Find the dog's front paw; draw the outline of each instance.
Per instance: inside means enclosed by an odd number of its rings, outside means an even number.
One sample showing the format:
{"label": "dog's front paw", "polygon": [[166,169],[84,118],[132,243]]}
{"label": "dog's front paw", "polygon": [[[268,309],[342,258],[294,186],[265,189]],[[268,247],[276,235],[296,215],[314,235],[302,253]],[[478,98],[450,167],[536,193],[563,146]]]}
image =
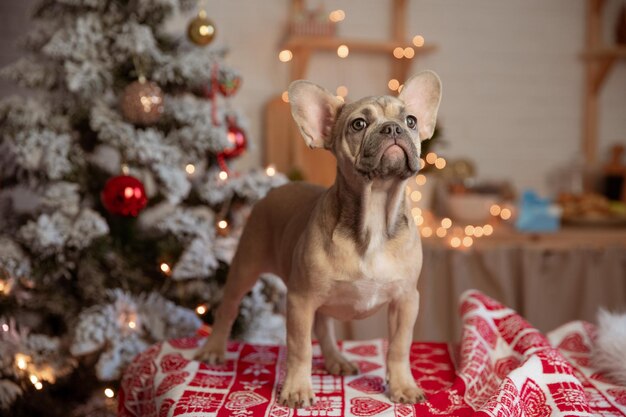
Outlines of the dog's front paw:
{"label": "dog's front paw", "polygon": [[397,383],[390,383],[389,388],[389,392],[391,401],[395,403],[414,404],[422,401],[426,399],[424,392],[413,382]]}
{"label": "dog's front paw", "polygon": [[211,365],[222,364],[225,360],[225,343],[213,340],[210,336],[203,346],[199,349],[195,355],[194,359],[205,362],[209,363]]}
{"label": "dog's front paw", "polygon": [[303,380],[298,380],[287,378],[286,379],[282,387],[279,399],[279,403],[290,408],[305,408],[314,404],[315,399],[315,395],[312,388],[311,383],[308,379]]}
{"label": "dog's front paw", "polygon": [[355,363],[348,360],[341,354],[338,354],[330,356],[324,358],[325,368],[330,374],[335,375],[354,375],[359,372],[359,368]]}

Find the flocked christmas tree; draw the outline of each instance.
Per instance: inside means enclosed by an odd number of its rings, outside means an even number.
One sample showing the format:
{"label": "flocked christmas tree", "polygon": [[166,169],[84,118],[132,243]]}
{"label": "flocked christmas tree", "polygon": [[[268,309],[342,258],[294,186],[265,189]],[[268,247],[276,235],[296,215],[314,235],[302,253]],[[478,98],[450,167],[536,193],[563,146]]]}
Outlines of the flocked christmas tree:
{"label": "flocked christmas tree", "polygon": [[[223,64],[226,51],[209,45],[217,29],[202,9],[181,34],[165,33],[164,22],[174,14],[198,8],[195,2],[183,0],[43,0],[34,13],[34,22],[25,39],[26,57],[1,71],[3,75],[38,92],[32,96],[4,98],[0,104],[0,413],[15,415],[109,415],[104,389],[111,395],[124,368],[134,356],[158,340],[193,335],[203,320],[211,322],[211,313],[219,301],[227,268],[251,204],[285,179],[269,169],[237,175],[228,166],[248,145],[242,117],[230,107],[229,97],[236,93],[241,81],[240,74]],[[242,338],[280,341],[282,320],[275,313],[282,290],[276,280],[264,279],[243,302],[236,330]]]}

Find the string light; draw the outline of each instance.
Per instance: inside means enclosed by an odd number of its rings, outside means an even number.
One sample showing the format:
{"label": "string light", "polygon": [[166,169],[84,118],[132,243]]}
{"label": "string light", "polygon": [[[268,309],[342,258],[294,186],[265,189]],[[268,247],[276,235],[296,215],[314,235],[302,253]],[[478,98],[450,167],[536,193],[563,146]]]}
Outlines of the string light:
{"label": "string light", "polygon": [[291,51],[287,49],[280,51],[278,56],[280,61],[283,62],[288,62],[292,60],[293,59],[293,55],[292,51]]}
{"label": "string light", "polygon": [[411,47],[405,47],[403,51],[404,57],[411,59],[415,56],[415,50]]}
{"label": "string light", "polygon": [[191,175],[195,173],[195,166],[192,164],[187,164],[185,168],[185,170],[187,173],[187,174]]}
{"label": "string light", "polygon": [[218,227],[223,230],[227,228],[228,226],[228,224],[226,220],[222,220],[218,222]]}
{"label": "string light", "polygon": [[438,157],[436,153],[432,152],[429,152],[426,156],[426,162],[430,164],[435,164],[436,161]]}
{"label": "string light", "polygon": [[[463,226],[459,225],[455,225],[452,219],[448,217],[442,218],[433,223],[432,214],[427,210],[415,206],[411,208],[411,214],[417,226],[420,226],[420,233],[424,238],[434,236],[446,240],[446,244],[450,247],[462,250],[471,248],[479,238],[490,236],[494,233],[494,228],[491,224],[477,225],[468,224]],[[503,208],[497,204],[491,206],[499,208],[498,215],[501,217],[509,218],[513,216],[513,210],[508,208]],[[416,202],[416,192],[409,187],[406,187],[407,196]]]}
{"label": "string light", "polygon": [[131,329],[135,329],[136,327],[136,322],[132,320],[130,320],[127,325]]}
{"label": "string light", "polygon": [[282,101],[286,103],[289,103],[289,96],[288,91],[284,91],[281,96]]}
{"label": "string light", "polygon": [[337,87],[336,92],[336,94],[342,97],[346,97],[348,93],[348,91],[347,87],[342,85],[342,86]]}
{"label": "string light", "polygon": [[343,103],[344,101],[345,103],[345,101],[344,97],[337,95],[336,98]]}
{"label": "string light", "polygon": [[197,314],[202,315],[204,315],[207,311],[207,307],[204,305],[198,305],[195,310]]}
{"label": "string light", "polygon": [[265,171],[268,176],[272,177],[276,174],[276,170],[274,165],[268,165]]}
{"label": "string light", "polygon": [[9,331],[9,327],[8,324],[4,323],[3,325],[2,323],[2,329],[4,332],[8,332]]}
{"label": "string light", "polygon": [[160,264],[160,269],[164,274],[169,275],[171,272],[171,267],[166,263],[164,262]]}
{"label": "string light", "polygon": [[108,398],[114,398],[115,394],[113,390],[110,388],[106,388],[104,391],[104,395]]}
{"label": "string light", "polygon": [[421,200],[422,196],[421,192],[417,191],[412,191],[410,195],[411,200],[415,202],[417,202]]}
{"label": "string light", "polygon": [[404,57],[404,49],[401,47],[396,47],[393,51],[393,56],[398,59],[400,59]]}
{"label": "string light", "polygon": [[404,85],[405,84],[401,84],[398,88],[398,92],[401,93],[403,89]]}
{"label": "string light", "polygon": [[503,208],[500,213],[500,217],[504,220],[507,220],[511,218],[512,214],[511,210],[506,208]]}
{"label": "string light", "polygon": [[493,204],[490,208],[490,214],[494,216],[498,216],[499,215],[501,211],[501,207],[499,205],[495,204]]}
{"label": "string light", "polygon": [[30,380],[32,384],[36,384],[38,381],[39,383],[39,381],[36,375],[32,374],[29,377]]}
{"label": "string light", "polygon": [[420,35],[418,35],[414,37],[412,41],[415,46],[417,47],[421,47],[424,45],[425,41],[424,37]]}
{"label": "string light", "polygon": [[227,172],[222,170],[222,171],[219,172],[218,176],[220,180],[224,181],[228,179],[228,174]]}
{"label": "string light", "polygon": [[395,91],[399,88],[400,84],[400,82],[396,79],[390,79],[388,83],[388,88],[393,91]]}
{"label": "string light", "polygon": [[21,370],[25,370],[27,368],[27,364],[28,356],[19,353],[15,355],[15,361],[17,368]]}
{"label": "string light", "polygon": [[6,280],[6,281],[0,279],[0,294],[7,295],[9,295],[11,291],[13,284],[12,279]]}
{"label": "string light", "polygon": [[37,390],[41,390],[43,388],[43,384],[42,383],[38,381],[34,385]]}
{"label": "string light", "polygon": [[436,159],[434,164],[437,169],[443,169],[446,165],[446,161],[444,158],[440,157],[436,158]]}
{"label": "string light", "polygon": [[426,163],[426,161],[422,158],[420,158],[419,161],[420,166],[419,169],[423,169],[425,167]]}
{"label": "string light", "polygon": [[329,13],[329,20],[335,23],[337,23],[344,20],[346,16],[344,11],[340,9],[333,11]]}
{"label": "string light", "polygon": [[346,58],[349,54],[349,49],[347,45],[343,44],[337,48],[337,55],[341,58]]}
{"label": "string light", "polygon": [[422,174],[418,174],[415,179],[415,181],[417,184],[418,185],[424,185],[426,182],[426,176]]}

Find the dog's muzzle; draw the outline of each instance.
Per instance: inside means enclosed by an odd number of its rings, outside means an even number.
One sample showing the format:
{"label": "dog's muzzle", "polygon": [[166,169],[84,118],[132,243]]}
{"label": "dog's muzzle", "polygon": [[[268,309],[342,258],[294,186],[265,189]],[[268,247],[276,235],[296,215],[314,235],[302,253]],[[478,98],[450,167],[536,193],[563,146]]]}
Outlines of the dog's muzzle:
{"label": "dog's muzzle", "polygon": [[395,122],[386,122],[364,139],[361,155],[357,163],[357,170],[362,174],[370,178],[379,177],[385,178],[392,177],[399,177],[406,178],[415,174],[419,169],[419,152],[408,133],[402,126]]}

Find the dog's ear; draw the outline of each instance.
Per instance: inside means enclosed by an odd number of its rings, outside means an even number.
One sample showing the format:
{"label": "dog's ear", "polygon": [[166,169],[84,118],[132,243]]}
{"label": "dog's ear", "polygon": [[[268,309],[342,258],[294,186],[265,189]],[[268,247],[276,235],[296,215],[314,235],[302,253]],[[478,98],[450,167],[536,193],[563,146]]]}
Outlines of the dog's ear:
{"label": "dog's ear", "polygon": [[299,80],[291,83],[288,90],[288,94],[292,115],[302,134],[307,144],[310,148],[330,148],[331,132],[338,110],[343,103],[338,98],[328,91],[317,85],[307,81]]}
{"label": "dog's ear", "polygon": [[414,115],[417,119],[418,131],[420,140],[431,139],[435,127],[437,114],[441,98],[441,81],[437,74],[432,71],[423,71],[408,80],[404,85],[399,97],[405,104],[408,112]]}

